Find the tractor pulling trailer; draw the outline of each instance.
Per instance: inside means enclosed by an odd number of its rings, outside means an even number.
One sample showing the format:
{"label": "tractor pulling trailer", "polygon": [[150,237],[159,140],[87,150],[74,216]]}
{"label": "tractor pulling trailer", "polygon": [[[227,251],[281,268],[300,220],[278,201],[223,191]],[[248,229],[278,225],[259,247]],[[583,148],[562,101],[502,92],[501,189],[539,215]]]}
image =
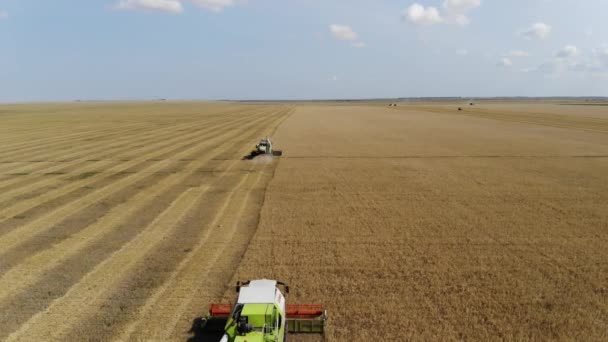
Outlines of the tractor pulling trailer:
{"label": "tractor pulling trailer", "polygon": [[312,304],[286,304],[286,299],[279,287],[283,287],[285,294],[289,294],[289,285],[273,280],[262,279],[242,282],[237,282],[236,289],[238,295],[235,304],[211,304],[209,314],[202,320],[202,330],[209,332],[224,332],[220,342],[285,342],[288,333],[314,333],[323,334],[327,318],[327,314],[322,305]]}

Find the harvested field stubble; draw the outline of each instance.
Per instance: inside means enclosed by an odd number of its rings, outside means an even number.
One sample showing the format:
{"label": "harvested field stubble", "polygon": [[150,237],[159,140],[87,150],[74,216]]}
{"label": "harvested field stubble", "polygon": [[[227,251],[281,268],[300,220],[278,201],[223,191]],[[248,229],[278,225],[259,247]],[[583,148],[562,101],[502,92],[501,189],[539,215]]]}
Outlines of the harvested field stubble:
{"label": "harvested field stubble", "polygon": [[[398,108],[372,105],[301,104],[294,106],[277,104],[177,103],[10,105],[0,109],[0,340],[18,341],[109,340],[200,340],[192,326],[212,302],[234,300],[233,281],[267,277],[285,281],[292,285],[291,303],[324,303],[329,313],[326,341],[558,339],[607,340],[608,324],[608,107],[547,104],[489,104],[481,102],[472,107],[459,104],[400,104]],[[286,152],[280,160],[264,158],[241,161],[261,136],[273,135],[276,146]],[[319,341],[320,336],[290,336],[289,341]]]}
{"label": "harvested field stubble", "polygon": [[[264,276],[280,279],[292,284],[291,302],[325,302],[330,315],[327,341],[430,340],[463,339],[482,340],[545,339],[607,340],[608,326],[608,111],[597,106],[588,113],[584,107],[532,104],[533,113],[527,113],[524,106],[478,104],[473,112],[460,113],[451,105],[401,106],[398,110],[365,106],[301,107],[284,124],[276,136],[286,153],[268,187],[260,225],[233,280]],[[294,337],[292,341],[317,340],[313,337]]]}
{"label": "harvested field stubble", "polygon": [[[192,321],[203,313],[213,292],[222,292],[256,227],[264,189],[277,163],[259,164],[240,161],[259,137],[269,134],[292,112],[289,106],[185,104],[58,105],[54,121],[37,120],[36,106],[16,106],[3,110],[5,122],[15,125],[11,144],[31,153],[15,156],[0,149],[0,156],[10,156],[2,166],[35,170],[16,183],[10,175],[5,178],[12,190],[0,196],[1,229],[0,240],[0,340],[61,340],[153,339],[184,340],[191,336]],[[124,127],[140,127],[121,137],[121,145],[115,143],[118,138],[96,133],[108,129],[119,131]],[[64,140],[73,139],[71,148],[48,131],[62,132],[65,125],[73,127]],[[92,135],[96,144],[81,143],[80,139],[88,141]],[[66,171],[48,176],[48,169]],[[28,124],[35,139],[28,139]],[[44,156],[58,157],[62,161],[48,160]],[[96,171],[86,177],[78,177],[91,170]],[[97,115],[104,116],[104,120],[94,120]],[[39,159],[34,167],[30,165],[33,159]],[[200,283],[209,277],[214,281]],[[153,312],[152,320],[144,319]],[[168,301],[177,306],[166,307]],[[48,140],[48,147],[39,143]]]}

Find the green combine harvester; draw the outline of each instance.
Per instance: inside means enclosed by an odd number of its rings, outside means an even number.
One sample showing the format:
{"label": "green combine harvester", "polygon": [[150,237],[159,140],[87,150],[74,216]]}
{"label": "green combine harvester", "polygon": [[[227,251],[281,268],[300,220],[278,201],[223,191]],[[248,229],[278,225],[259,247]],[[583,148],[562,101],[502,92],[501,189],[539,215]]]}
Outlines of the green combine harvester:
{"label": "green combine harvester", "polygon": [[202,324],[203,331],[224,333],[219,342],[284,342],[288,333],[314,333],[323,334],[327,318],[327,314],[322,305],[310,304],[286,304],[285,297],[278,286],[284,287],[285,294],[289,294],[289,286],[279,281],[263,279],[264,280],[254,280],[237,283],[236,288],[238,295],[236,304],[212,304],[207,317],[203,319]]}

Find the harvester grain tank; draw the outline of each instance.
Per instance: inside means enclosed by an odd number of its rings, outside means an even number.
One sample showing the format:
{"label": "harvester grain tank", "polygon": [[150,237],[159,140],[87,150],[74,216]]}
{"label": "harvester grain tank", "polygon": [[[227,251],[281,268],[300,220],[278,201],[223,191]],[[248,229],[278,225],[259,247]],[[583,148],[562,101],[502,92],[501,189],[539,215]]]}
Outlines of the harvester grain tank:
{"label": "harvester grain tank", "polygon": [[224,332],[220,342],[284,342],[288,333],[316,333],[323,334],[327,315],[322,305],[308,304],[286,304],[286,299],[279,287],[283,287],[285,294],[289,294],[289,285],[273,280],[262,279],[242,282],[237,282],[236,289],[238,295],[235,304],[212,304],[207,317],[203,319],[203,330]]}

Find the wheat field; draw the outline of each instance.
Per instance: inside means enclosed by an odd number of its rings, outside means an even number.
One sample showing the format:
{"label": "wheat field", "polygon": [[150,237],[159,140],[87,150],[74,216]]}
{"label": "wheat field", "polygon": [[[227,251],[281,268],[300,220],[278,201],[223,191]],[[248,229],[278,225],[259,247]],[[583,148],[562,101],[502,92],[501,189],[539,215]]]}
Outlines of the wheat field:
{"label": "wheat field", "polygon": [[[291,341],[475,340],[571,340],[600,341],[608,339],[608,107],[553,103],[415,103],[391,107],[376,103],[263,103],[149,102],[0,105],[0,340],[15,341],[166,341],[206,340],[193,328],[210,303],[234,300],[233,285],[239,279],[270,278],[285,281],[292,286],[289,303],[325,303],[329,317],[325,336],[289,336]],[[283,153],[282,158],[242,160],[263,136],[271,136]]]}

